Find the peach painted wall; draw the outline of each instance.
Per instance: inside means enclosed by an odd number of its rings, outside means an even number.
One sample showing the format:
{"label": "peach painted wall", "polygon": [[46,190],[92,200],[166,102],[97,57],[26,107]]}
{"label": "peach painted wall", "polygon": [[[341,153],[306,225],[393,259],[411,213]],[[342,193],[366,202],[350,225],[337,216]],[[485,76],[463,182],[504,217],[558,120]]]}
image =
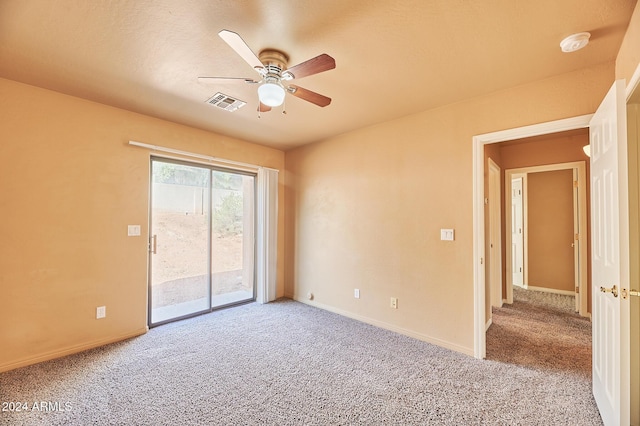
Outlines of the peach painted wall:
{"label": "peach painted wall", "polygon": [[[0,79],[0,90],[2,121],[0,128],[0,212],[0,291],[0,371],[59,356],[145,332],[147,324],[147,253],[149,173],[150,151],[128,146],[128,140],[135,140],[284,170],[284,153],[280,151],[14,82]],[[284,214],[283,174],[281,174],[278,261],[278,296],[284,294]],[[127,224],[142,224],[142,237],[127,237]],[[95,320],[96,306],[107,305],[107,318]]]}
{"label": "peach painted wall", "polygon": [[[640,68],[640,6],[636,5],[625,36],[616,60],[616,79],[625,78],[628,84]],[[632,362],[631,369],[631,424],[640,426],[640,343],[640,301],[636,298],[631,303],[631,316],[632,320],[631,329],[631,358]],[[640,125],[640,115],[637,100],[634,105],[628,107],[628,111],[633,112],[632,131],[628,136],[633,137],[637,148],[640,139],[638,129]],[[631,261],[636,270],[631,273],[638,277],[639,260],[636,253],[635,261]],[[638,93],[640,86],[636,86],[635,91],[635,99],[640,99]],[[640,188],[640,182],[637,186],[630,183],[630,187]],[[640,157],[636,160],[640,163]]]}
{"label": "peach painted wall", "polygon": [[503,143],[500,150],[505,170],[510,169],[579,161],[584,161],[588,172],[589,168],[589,159],[585,154],[583,150],[583,146],[589,143],[589,130],[585,128],[571,131],[517,140],[512,142]]}
{"label": "peach painted wall", "polygon": [[[616,60],[615,74],[617,79],[625,78],[628,85],[640,68],[640,6],[636,5]],[[631,327],[631,362],[631,414],[630,418],[633,425],[640,425],[640,344],[640,301],[634,298],[631,302],[631,316],[632,320]],[[628,135],[634,138],[636,146],[640,143],[638,134],[639,122],[638,105],[637,103],[627,107],[632,112],[634,118],[631,122],[632,132]],[[635,270],[631,273],[638,277],[638,266],[640,262],[636,254],[635,260],[631,260]],[[640,85],[635,90],[635,99],[639,99],[638,92]],[[640,187],[640,182],[637,186],[630,183],[630,187]]]}
{"label": "peach painted wall", "polygon": [[[581,115],[594,112],[614,79],[613,62],[398,119],[348,133],[286,152],[287,266],[286,294],[305,302],[469,354],[473,353],[474,295],[473,216],[472,136],[480,134]],[[452,242],[440,241],[440,228],[455,228],[456,239]],[[398,297],[398,309],[389,308],[390,297]],[[360,300],[353,297],[353,288],[360,288]],[[313,293],[313,300],[307,300],[307,293]]]}
{"label": "peach painted wall", "polygon": [[[629,229],[631,250],[630,251],[630,282],[639,288],[640,280],[640,175],[638,171],[640,163],[640,103],[632,103],[627,105],[627,119],[630,181],[629,185],[630,225]],[[640,425],[640,298],[636,297],[630,297],[631,340],[631,425]]]}
{"label": "peach painted wall", "polygon": [[615,71],[616,79],[624,78],[629,82],[640,64],[640,7],[636,5],[616,59]]}

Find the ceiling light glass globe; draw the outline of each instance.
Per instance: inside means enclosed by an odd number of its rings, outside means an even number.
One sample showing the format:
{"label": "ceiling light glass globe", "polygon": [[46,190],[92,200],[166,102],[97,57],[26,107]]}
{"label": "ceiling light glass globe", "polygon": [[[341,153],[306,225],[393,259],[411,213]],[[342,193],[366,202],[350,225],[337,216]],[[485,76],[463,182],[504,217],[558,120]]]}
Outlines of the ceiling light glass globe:
{"label": "ceiling light glass globe", "polygon": [[279,106],[283,103],[285,95],[285,91],[283,87],[277,84],[273,83],[264,83],[258,88],[258,92],[259,98],[261,103],[270,107],[274,107]]}

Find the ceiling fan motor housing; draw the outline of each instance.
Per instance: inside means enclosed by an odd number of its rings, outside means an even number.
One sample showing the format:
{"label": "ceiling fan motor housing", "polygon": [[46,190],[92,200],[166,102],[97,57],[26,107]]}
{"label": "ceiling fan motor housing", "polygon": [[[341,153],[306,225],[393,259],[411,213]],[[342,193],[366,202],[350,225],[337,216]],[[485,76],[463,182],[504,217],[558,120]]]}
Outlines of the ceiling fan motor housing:
{"label": "ceiling fan motor housing", "polygon": [[265,49],[260,52],[259,57],[260,61],[264,64],[267,74],[273,73],[279,76],[282,71],[286,69],[289,60],[288,56],[284,53],[280,51],[272,49]]}

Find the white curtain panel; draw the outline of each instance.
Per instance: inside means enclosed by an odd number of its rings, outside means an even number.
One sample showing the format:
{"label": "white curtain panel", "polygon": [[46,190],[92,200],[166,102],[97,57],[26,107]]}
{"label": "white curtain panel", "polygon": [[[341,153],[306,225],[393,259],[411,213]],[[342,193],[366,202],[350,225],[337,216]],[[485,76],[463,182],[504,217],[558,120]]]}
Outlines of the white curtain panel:
{"label": "white curtain panel", "polygon": [[267,303],[276,299],[277,236],[278,208],[278,170],[261,167],[258,171],[257,190],[257,266],[256,270],[257,288],[256,300],[260,303]]}

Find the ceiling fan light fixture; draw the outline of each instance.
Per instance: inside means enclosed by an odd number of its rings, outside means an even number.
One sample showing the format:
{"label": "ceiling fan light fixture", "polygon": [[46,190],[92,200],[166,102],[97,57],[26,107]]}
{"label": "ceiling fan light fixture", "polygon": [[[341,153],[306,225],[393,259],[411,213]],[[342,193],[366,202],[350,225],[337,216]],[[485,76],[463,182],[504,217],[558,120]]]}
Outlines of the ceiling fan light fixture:
{"label": "ceiling fan light fixture", "polygon": [[276,107],[282,105],[285,97],[285,90],[280,84],[267,82],[258,87],[258,96],[261,103],[270,107]]}

